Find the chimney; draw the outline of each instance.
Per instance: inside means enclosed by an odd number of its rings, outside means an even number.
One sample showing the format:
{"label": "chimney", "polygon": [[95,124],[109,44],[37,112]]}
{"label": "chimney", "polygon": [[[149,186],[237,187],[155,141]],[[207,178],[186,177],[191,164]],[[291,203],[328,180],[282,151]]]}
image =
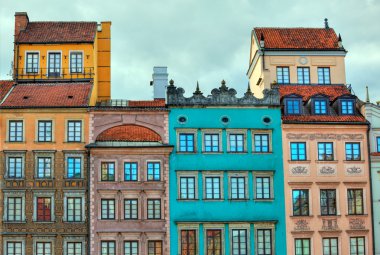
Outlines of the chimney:
{"label": "chimney", "polygon": [[325,29],[329,29],[328,19],[326,17],[324,20]]}
{"label": "chimney", "polygon": [[342,39],[340,34],[339,33],[338,40],[338,46],[339,48],[343,48]]}
{"label": "chimney", "polygon": [[265,41],[263,33],[261,33],[260,40],[260,47],[263,48],[265,47]]}
{"label": "chimney", "polygon": [[29,18],[28,17],[27,12],[16,12],[15,15],[15,32],[14,30],[15,42],[17,39],[17,37],[21,31],[25,30],[29,22]]}
{"label": "chimney", "polygon": [[153,82],[151,82],[151,85],[153,85],[154,93],[154,99],[165,99],[166,97],[166,88],[168,85],[168,78],[167,67],[157,67],[157,66],[153,68],[153,72],[152,79],[153,77]]}

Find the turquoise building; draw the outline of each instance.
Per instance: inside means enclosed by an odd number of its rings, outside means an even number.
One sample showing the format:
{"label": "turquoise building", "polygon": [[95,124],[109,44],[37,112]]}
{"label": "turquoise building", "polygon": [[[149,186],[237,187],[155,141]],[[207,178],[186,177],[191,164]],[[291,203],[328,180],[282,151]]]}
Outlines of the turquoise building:
{"label": "turquoise building", "polygon": [[280,105],[278,89],[265,90],[263,99],[255,98],[249,88],[242,98],[237,98],[235,89],[229,89],[223,80],[220,87],[212,90],[210,96],[204,96],[198,86],[192,97],[184,97],[184,90],[175,86],[172,80],[167,90],[167,103],[170,109],[169,118],[169,140],[174,149],[170,158],[170,246],[172,255],[220,255],[248,255],[286,254],[285,217]]}

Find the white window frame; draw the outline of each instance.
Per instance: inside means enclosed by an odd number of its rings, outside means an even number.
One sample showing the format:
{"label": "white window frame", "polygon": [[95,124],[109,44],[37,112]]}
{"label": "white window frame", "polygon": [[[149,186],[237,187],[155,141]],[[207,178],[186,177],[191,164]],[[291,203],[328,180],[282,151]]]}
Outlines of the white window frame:
{"label": "white window frame", "polygon": [[[198,151],[198,141],[197,143],[198,137],[198,131],[197,129],[193,129],[189,128],[190,129],[185,129],[181,128],[183,129],[177,129],[176,132],[176,137],[177,153],[192,154],[197,153]],[[180,150],[180,134],[193,134],[194,136],[194,150],[193,152],[181,151]]]}
{"label": "white window frame", "polygon": [[[180,171],[178,172],[177,173],[177,194],[178,200],[185,201],[191,201],[198,200],[198,172],[196,171]],[[193,177],[194,179],[194,199],[182,199],[181,196],[181,185],[180,178],[182,177]]]}
{"label": "white window frame", "polygon": [[7,252],[7,243],[10,242],[21,242],[22,244],[22,255],[26,255],[25,250],[26,242],[25,237],[7,237],[3,236],[3,247],[4,255],[8,255]]}
{"label": "white window frame", "polygon": [[[244,171],[234,171],[232,172],[228,172],[228,196],[229,200],[234,201],[249,200],[249,189],[248,172]],[[231,178],[234,177],[244,177],[245,185],[245,198],[242,199],[238,198],[232,198],[232,183]]]}
{"label": "white window frame", "polygon": [[85,237],[75,236],[70,236],[68,237],[64,237],[63,244],[63,253],[64,255],[68,255],[67,247],[67,243],[75,242],[78,243],[82,243],[82,255],[85,255],[86,253],[86,241]]}
{"label": "white window frame", "polygon": [[[247,130],[245,129],[228,129],[226,130],[227,140],[227,152],[230,153],[237,153],[235,154],[243,153],[247,153],[248,149],[247,142]],[[244,147],[242,152],[235,151],[231,151],[230,140],[230,135],[243,135],[243,145]]]}
{"label": "white window frame", "polygon": [[[258,154],[268,154],[273,153],[273,149],[272,145],[273,141],[272,140],[272,130],[270,129],[253,129],[255,130],[251,130],[252,140],[252,152]],[[268,135],[268,152],[264,152],[256,151],[255,148],[255,135]]]}
{"label": "white window frame", "polygon": [[[208,201],[219,201],[224,200],[224,173],[219,171],[203,171],[202,174],[203,192],[203,200]],[[219,177],[220,179],[220,197],[221,198],[217,199],[206,198],[206,177]]]}
{"label": "white window frame", "polygon": [[7,220],[8,216],[7,214],[8,212],[8,204],[7,202],[8,198],[12,198],[13,197],[17,198],[21,197],[22,199],[22,209],[21,222],[19,221],[16,222],[19,223],[26,223],[25,206],[26,203],[25,198],[25,191],[15,190],[4,190],[3,193],[4,199],[3,197],[4,202],[3,209],[3,222],[11,222]]}
{"label": "white window frame", "polygon": [[[64,222],[75,223],[84,223],[86,220],[86,215],[85,211],[86,199],[85,191],[81,191],[77,190],[79,191],[68,191],[64,193],[64,207],[63,220]],[[75,221],[68,221],[67,208],[68,204],[67,203],[67,199],[70,198],[80,198],[82,199],[81,204],[81,215],[82,221],[79,222]]]}
{"label": "white window frame", "polygon": [[[4,177],[6,179],[24,179],[25,177],[25,152],[13,151],[8,151],[10,152],[5,152],[5,161],[6,159],[5,165],[6,167]],[[9,172],[9,161],[8,159],[13,157],[21,157],[22,159],[22,175],[21,173],[22,177],[20,178],[10,178],[8,174]]]}
{"label": "white window frame", "polygon": [[[83,74],[84,72],[84,51],[82,50],[69,50],[69,73],[74,75],[79,74]],[[76,72],[72,73],[71,70],[71,54],[74,53],[81,53],[82,55],[82,65],[81,72]]]}
{"label": "white window frame", "polygon": [[[201,130],[202,142],[202,153],[207,154],[214,154],[223,153],[223,133],[221,129],[203,129]],[[205,135],[212,135],[215,134],[219,136],[218,146],[219,150],[214,152],[212,151],[208,152],[204,149],[206,148],[205,143]]]}
{"label": "white window frame", "polygon": [[41,221],[37,221],[37,198],[40,197],[46,197],[51,198],[51,221],[49,222],[54,222],[55,220],[55,204],[54,193],[56,192],[49,190],[51,191],[35,191],[33,194],[33,222],[39,222]]}
{"label": "white window frame", "polygon": [[[274,194],[275,196],[274,187],[274,171],[253,171],[253,196],[254,200],[259,201],[269,201],[274,200]],[[257,188],[256,185],[256,178],[258,177],[266,177],[270,178],[270,198],[266,198],[258,199],[256,195]]]}

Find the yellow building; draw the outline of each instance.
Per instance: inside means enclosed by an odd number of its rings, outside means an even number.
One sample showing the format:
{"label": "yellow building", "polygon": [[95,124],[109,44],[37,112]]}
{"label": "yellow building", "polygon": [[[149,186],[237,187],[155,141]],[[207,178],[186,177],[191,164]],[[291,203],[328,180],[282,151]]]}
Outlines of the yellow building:
{"label": "yellow building", "polygon": [[110,69],[111,65],[110,61],[111,55],[111,38],[110,34],[111,22],[102,22],[98,24],[95,22],[30,22],[27,13],[18,11],[15,15],[14,54],[14,79],[17,83],[56,82],[89,82],[93,84],[93,89],[91,95],[90,105],[94,105],[97,101],[110,99],[111,79]]}

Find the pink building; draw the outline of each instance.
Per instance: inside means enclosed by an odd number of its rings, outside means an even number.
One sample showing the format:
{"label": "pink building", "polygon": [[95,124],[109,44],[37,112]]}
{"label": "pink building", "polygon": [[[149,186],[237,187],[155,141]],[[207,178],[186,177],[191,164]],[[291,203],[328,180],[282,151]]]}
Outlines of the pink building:
{"label": "pink building", "polygon": [[168,144],[168,113],[165,107],[165,100],[155,100],[153,101],[123,101],[123,106],[116,106],[114,101],[104,103],[90,111],[90,143],[88,147],[90,154],[90,208],[91,216],[90,233],[91,239],[90,248],[91,254],[169,254],[169,223],[168,160],[169,154],[172,149]]}

